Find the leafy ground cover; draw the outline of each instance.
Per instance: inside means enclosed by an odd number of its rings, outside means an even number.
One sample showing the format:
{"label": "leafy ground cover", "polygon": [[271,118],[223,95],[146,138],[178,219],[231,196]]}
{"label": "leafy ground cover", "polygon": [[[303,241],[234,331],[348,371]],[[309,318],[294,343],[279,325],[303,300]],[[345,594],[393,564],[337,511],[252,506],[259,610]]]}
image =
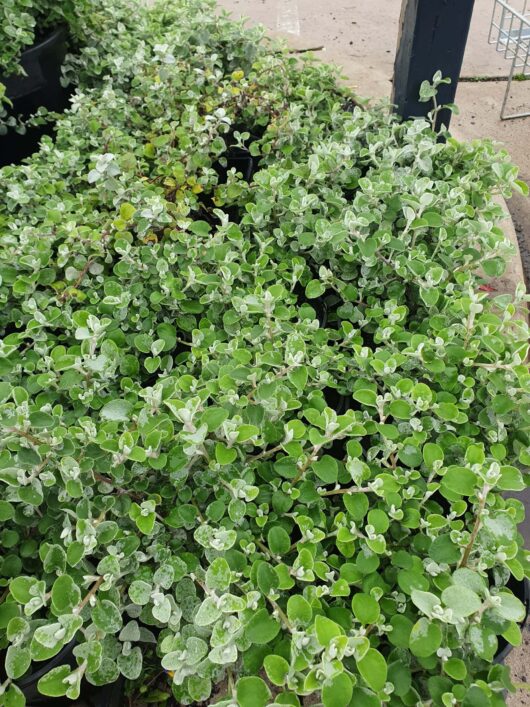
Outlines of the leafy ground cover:
{"label": "leafy ground cover", "polygon": [[[503,212],[492,197],[525,189],[507,155],[487,141],[468,144],[438,137],[428,121],[398,122],[385,107],[349,107],[353,96],[338,83],[337,69],[291,57],[202,2],[161,3],[147,10],[116,0],[108,7],[92,7],[84,21],[84,46],[65,66],[78,83],[71,110],[57,119],[55,139],[44,138],[41,150],[23,165],[1,169],[0,224],[0,314],[2,542],[0,626],[7,674],[0,703],[17,707],[24,701],[15,681],[74,639],[78,667],[59,666],[39,681],[43,694],[76,698],[84,681],[98,685],[126,676],[130,690],[155,703],[240,705],[298,704],[311,695],[327,707],[392,705],[503,706],[503,690],[512,688],[507,667],[492,663],[501,640],[518,645],[524,606],[511,590],[530,570],[518,527],[524,506],[502,492],[522,490],[530,461],[528,328],[517,313],[528,297],[490,296],[483,283],[502,272],[511,247],[497,224]],[[231,145],[248,148],[258,168],[250,181],[224,167]]]}

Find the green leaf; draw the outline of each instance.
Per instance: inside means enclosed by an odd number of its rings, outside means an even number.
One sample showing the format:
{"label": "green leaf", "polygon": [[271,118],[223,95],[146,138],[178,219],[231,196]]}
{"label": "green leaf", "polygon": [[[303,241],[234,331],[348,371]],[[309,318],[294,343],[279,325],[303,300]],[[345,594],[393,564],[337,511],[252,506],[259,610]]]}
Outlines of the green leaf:
{"label": "green leaf", "polygon": [[460,659],[455,657],[450,657],[444,664],[444,672],[448,675],[455,680],[460,681],[464,680],[467,674],[467,669],[464,661]]}
{"label": "green leaf", "polygon": [[374,648],[370,648],[361,660],[357,660],[357,665],[359,672],[367,685],[377,692],[384,688],[387,678],[387,664],[384,658],[380,652]]}
{"label": "green leaf", "polygon": [[439,289],[432,287],[429,288],[421,287],[419,289],[419,294],[422,301],[429,307],[434,307],[438,301],[440,294]]}
{"label": "green leaf", "polygon": [[4,522],[10,520],[14,517],[15,513],[15,509],[12,503],[6,501],[0,500],[0,522]]}
{"label": "green leaf", "polygon": [[350,703],[353,693],[353,686],[352,681],[346,673],[342,672],[323,684],[322,691],[322,702],[325,707],[347,707]]}
{"label": "green leaf", "polygon": [[377,394],[375,391],[368,389],[360,389],[352,392],[352,397],[357,401],[365,405],[369,406],[376,407]]}
{"label": "green leaf", "polygon": [[152,585],[142,580],[135,580],[130,584],[128,591],[129,596],[133,602],[138,605],[146,605],[150,600],[151,594],[153,590]]}
{"label": "green leaf", "polygon": [[426,465],[430,468],[432,468],[435,462],[443,462],[444,456],[443,450],[438,444],[432,443],[426,443],[423,447],[423,458]]}
{"label": "green leaf", "polygon": [[413,590],[411,594],[411,598],[416,607],[423,613],[430,617],[432,615],[434,608],[440,604],[440,599],[435,595],[429,592],[425,592],[420,590]]}
{"label": "green leaf", "polygon": [[78,604],[81,598],[81,593],[79,588],[70,576],[65,574],[56,579],[52,587],[51,597],[53,607],[57,614],[71,613],[72,609]]}
{"label": "green leaf", "polygon": [[478,625],[471,625],[468,634],[468,640],[475,653],[480,657],[489,662],[491,662],[497,650],[498,644],[497,638],[492,629]]}
{"label": "green leaf", "polygon": [[113,400],[104,405],[100,412],[101,417],[106,420],[121,422],[125,422],[129,420],[132,407],[131,403],[125,400]]}
{"label": "green leaf", "polygon": [[505,640],[513,646],[517,646],[521,645],[522,641],[522,633],[519,624],[514,621],[511,621],[507,629],[503,631],[502,635]]}
{"label": "green leaf", "polygon": [[344,634],[344,632],[341,626],[327,617],[318,614],[315,619],[315,628],[318,641],[322,646],[327,647],[333,638]]}
{"label": "green leaf", "polygon": [[150,512],[145,515],[141,514],[135,518],[135,522],[139,530],[146,535],[150,535],[153,530],[156,518],[156,514],[154,512]]}
{"label": "green leaf", "polygon": [[122,626],[122,615],[116,604],[109,600],[105,599],[101,600],[98,600],[92,611],[92,620],[98,628],[108,634],[112,634],[118,632]]}
{"label": "green leaf", "polygon": [[29,420],[32,427],[40,429],[47,428],[51,428],[55,425],[53,416],[47,413],[41,411],[37,411],[29,414]]}
{"label": "green leaf", "polygon": [[18,686],[12,683],[7,689],[3,697],[4,701],[4,707],[25,707],[26,703],[26,700],[24,695]]}
{"label": "green leaf", "polygon": [[29,648],[23,645],[10,645],[7,649],[5,657],[4,666],[7,676],[13,680],[19,679],[28,669],[31,663],[31,656]]}
{"label": "green leaf", "polygon": [[473,591],[467,587],[462,585],[449,585],[442,593],[441,597],[444,604],[451,609],[455,617],[467,617],[479,610],[482,604],[480,597]]}
{"label": "green leaf", "polygon": [[227,591],[231,582],[231,571],[227,561],[222,557],[218,557],[213,560],[206,573],[206,586],[211,589],[223,592]]}
{"label": "green leaf", "polygon": [[394,687],[394,694],[401,697],[405,696],[410,691],[412,680],[412,675],[411,670],[404,662],[397,660],[388,665],[388,680]]}
{"label": "green leaf", "polygon": [[426,618],[422,617],[416,622],[412,628],[409,640],[409,646],[412,653],[416,656],[422,658],[426,658],[435,653],[441,645],[442,639],[442,632],[440,626]]}
{"label": "green leaf", "polygon": [[203,601],[199,608],[198,612],[195,614],[194,621],[197,626],[207,626],[215,622],[221,615],[221,611],[220,609],[211,597],[207,596]]}
{"label": "green leaf", "polygon": [[505,619],[518,622],[524,619],[526,612],[524,604],[515,596],[508,592],[501,591],[497,596],[500,598],[500,605],[495,608],[496,613],[497,613]]}
{"label": "green leaf", "polygon": [[373,692],[367,688],[361,687],[355,687],[353,691],[351,703],[354,707],[381,707],[381,702],[377,696]]}
{"label": "green leaf", "polygon": [[270,691],[266,684],[261,678],[254,676],[240,678],[236,684],[236,694],[239,707],[265,707],[268,703],[271,697]]}
{"label": "green leaf", "polygon": [[304,626],[309,625],[313,614],[312,609],[308,601],[303,597],[299,595],[291,595],[287,602],[287,616],[292,623]]}
{"label": "green leaf", "polygon": [[510,466],[502,466],[500,470],[500,477],[496,485],[499,489],[507,491],[522,491],[527,487],[520,471],[516,467]]}
{"label": "green leaf", "polygon": [[466,567],[463,567],[455,570],[452,576],[453,585],[462,585],[470,589],[480,595],[483,594],[486,587],[486,583],[483,577],[476,572]]}
{"label": "green leaf", "polygon": [[228,412],[223,408],[213,406],[206,409],[202,415],[201,420],[201,424],[207,424],[208,432],[212,432],[219,428],[222,424],[228,417]]}
{"label": "green leaf", "polygon": [[515,181],[514,179],[514,184],[519,188],[520,192],[523,196],[528,196],[530,191],[528,184],[521,180],[517,179]]}
{"label": "green leaf", "polygon": [[453,543],[449,534],[443,534],[434,539],[429,549],[429,555],[435,562],[440,563],[452,564],[456,563],[460,560],[462,552],[461,548]]}
{"label": "green leaf", "polygon": [[370,595],[362,593],[358,593],[353,596],[352,601],[352,609],[357,620],[366,625],[375,623],[379,617],[380,611],[378,602]]}
{"label": "green leaf", "polygon": [[392,628],[388,635],[389,642],[393,645],[400,648],[407,648],[408,650],[409,644],[410,636],[413,625],[412,621],[408,618],[400,614],[395,614],[390,620],[390,624]]}
{"label": "green leaf", "polygon": [[457,406],[453,403],[442,402],[437,405],[434,410],[437,415],[442,419],[448,421],[454,421],[458,419],[459,415],[459,411]]}
{"label": "green leaf", "polygon": [[141,648],[138,646],[134,646],[128,655],[124,654],[118,655],[117,660],[117,664],[120,671],[123,676],[130,680],[136,680],[141,675],[143,660]]}
{"label": "green leaf", "polygon": [[324,294],[325,288],[323,284],[318,280],[311,280],[306,286],[305,290],[305,294],[308,299],[314,299],[319,297]]}
{"label": "green leaf", "polygon": [[289,373],[288,376],[289,381],[292,383],[299,392],[303,392],[306,388],[308,377],[308,371],[306,366],[299,366]]}
{"label": "green leaf", "polygon": [[393,400],[389,405],[389,411],[392,416],[397,419],[408,420],[413,416],[413,409],[410,403],[404,400]]}
{"label": "green leaf", "polygon": [[26,605],[31,599],[32,595],[30,590],[37,584],[37,580],[35,578],[24,576],[20,576],[11,580],[9,586],[10,592],[14,599],[21,604]]}
{"label": "green leaf", "polygon": [[228,465],[235,461],[237,457],[237,453],[236,449],[226,447],[226,445],[220,442],[217,442],[215,448],[215,454],[217,462],[222,465]]}
{"label": "green leaf", "polygon": [[254,425],[246,424],[242,424],[237,428],[238,432],[237,441],[240,442],[244,442],[254,438],[258,436],[260,431],[258,427]]}
{"label": "green leaf", "polygon": [[61,665],[51,670],[38,680],[38,689],[41,694],[51,697],[58,697],[66,695],[68,685],[65,680],[71,673],[71,668],[67,665]]}
{"label": "green leaf", "polygon": [[130,221],[134,215],[136,211],[135,207],[131,204],[126,202],[120,205],[120,218],[126,221]]}
{"label": "green leaf", "polygon": [[279,584],[279,577],[271,565],[265,562],[261,562],[258,567],[257,574],[257,583],[260,590],[264,595],[270,594],[272,590],[278,588]]}
{"label": "green leaf", "polygon": [[444,224],[443,218],[441,214],[437,212],[431,211],[427,211],[422,214],[422,218],[426,220],[430,228],[431,227],[442,227]]}
{"label": "green leaf", "polygon": [[338,476],[338,467],[337,460],[329,455],[325,454],[317,461],[312,464],[312,468],[319,479],[326,483],[336,483]]}
{"label": "green leaf", "polygon": [[282,657],[278,655],[267,655],[264,660],[264,668],[271,683],[277,686],[281,686],[285,684],[285,681],[289,671],[289,663]]}
{"label": "green leaf", "polygon": [[282,556],[288,553],[291,547],[291,540],[286,530],[280,526],[275,526],[268,531],[267,540],[270,551],[277,556]]}
{"label": "green leaf", "polygon": [[267,609],[264,608],[257,611],[252,617],[247,625],[245,630],[246,636],[250,642],[260,645],[268,643],[274,639],[278,634],[280,630],[280,624],[268,613]]}
{"label": "green leaf", "polygon": [[477,480],[476,474],[467,467],[451,466],[450,465],[442,479],[442,488],[445,488],[451,492],[466,496],[470,496],[474,494],[476,490]]}

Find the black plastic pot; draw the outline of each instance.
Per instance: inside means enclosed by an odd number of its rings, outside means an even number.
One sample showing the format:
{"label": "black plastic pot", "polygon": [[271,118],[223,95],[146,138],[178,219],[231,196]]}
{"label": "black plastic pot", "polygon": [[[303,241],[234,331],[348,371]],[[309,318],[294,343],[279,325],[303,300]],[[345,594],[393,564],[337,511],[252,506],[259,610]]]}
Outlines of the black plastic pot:
{"label": "black plastic pot", "polygon": [[[526,577],[521,581],[516,580],[515,578],[511,577],[507,586],[513,593],[524,605],[526,609],[525,617],[520,624],[521,630],[523,630],[528,620],[530,609],[530,582]],[[498,640],[498,648],[497,653],[494,658],[494,663],[503,663],[513,648],[501,635]]]}
{"label": "black plastic pot", "polygon": [[[60,85],[61,67],[67,51],[67,31],[61,27],[53,31],[22,53],[20,63],[27,75],[17,75],[5,77],[0,76],[0,80],[6,87],[6,95],[13,103],[13,108],[8,109],[12,115],[27,118],[35,113],[41,106],[51,111],[62,112],[68,105],[71,91]],[[23,136],[12,130],[0,138],[0,166],[16,163],[36,151],[41,137],[52,132],[53,126],[47,125],[29,128]]]}
{"label": "black plastic pot", "polygon": [[249,182],[254,174],[255,168],[254,160],[250,153],[246,148],[230,147],[224,156],[226,160],[226,167],[218,162],[213,166],[218,175],[220,183],[224,183],[227,181],[228,171],[233,168],[238,172],[242,173],[244,179]]}
{"label": "black plastic pot", "polygon": [[331,387],[327,387],[323,389],[324,397],[328,406],[332,409],[339,415],[344,415],[348,409],[357,409],[359,406],[350,395],[345,395],[341,393],[336,389]]}
{"label": "black plastic pot", "polygon": [[[121,675],[118,680],[111,684],[102,686],[97,688],[85,683],[85,689],[81,692],[85,695],[82,705],[80,703],[79,707],[83,707],[85,704],[89,707],[121,707],[125,704],[124,693],[125,680]],[[75,704],[73,707],[77,707]]]}

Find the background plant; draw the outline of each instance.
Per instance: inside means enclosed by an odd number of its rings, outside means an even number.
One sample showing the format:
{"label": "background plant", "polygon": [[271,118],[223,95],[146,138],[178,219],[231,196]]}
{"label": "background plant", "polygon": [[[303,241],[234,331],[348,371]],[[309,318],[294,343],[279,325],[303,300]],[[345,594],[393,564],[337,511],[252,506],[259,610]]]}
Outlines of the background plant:
{"label": "background plant", "polygon": [[52,2],[48,0],[6,0],[0,9],[0,47],[0,76],[6,76],[22,71],[19,62],[21,53],[31,45],[48,29],[60,24],[66,24],[75,28],[79,17],[90,8],[90,0],[83,0],[79,3],[75,3],[70,0],[61,0],[61,2]]}
{"label": "background plant", "polygon": [[[503,690],[512,688],[507,667],[492,664],[500,637],[517,645],[524,608],[509,588],[528,573],[528,557],[517,529],[524,506],[502,492],[522,490],[529,461],[527,327],[520,315],[527,295],[491,297],[482,287],[487,278],[501,273],[511,249],[497,223],[502,214],[493,196],[524,189],[506,155],[487,142],[462,144],[450,138],[443,144],[425,121],[398,122],[385,107],[344,109],[350,92],[337,86],[334,68],[296,60],[257,41],[260,35],[213,13],[204,3],[142,9],[118,1],[87,24],[86,48],[68,61],[80,79],[71,110],[57,120],[57,136],[22,166],[2,169],[0,284],[2,450],[0,460],[4,600],[0,606],[0,628],[7,651],[3,703],[22,704],[16,679],[75,639],[76,669],[61,665],[39,681],[45,695],[77,697],[82,680],[101,685],[123,675],[137,685],[159,665],[170,674],[174,698],[184,705],[218,698],[223,705],[296,704],[313,693],[326,705],[503,705]],[[233,143],[247,144],[260,166],[250,185],[234,172],[221,184],[216,166]],[[347,396],[343,414],[337,411],[338,392]]]}

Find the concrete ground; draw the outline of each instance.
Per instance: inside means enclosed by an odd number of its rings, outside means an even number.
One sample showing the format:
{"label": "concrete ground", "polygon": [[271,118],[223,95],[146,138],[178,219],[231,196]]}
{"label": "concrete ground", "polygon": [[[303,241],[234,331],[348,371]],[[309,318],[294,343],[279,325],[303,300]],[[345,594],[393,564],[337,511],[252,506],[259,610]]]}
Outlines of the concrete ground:
{"label": "concrete ground", "polygon": [[[316,0],[218,0],[219,5],[237,17],[248,17],[250,23],[261,23],[267,27],[270,35],[285,38],[294,49],[317,48],[316,55],[324,61],[339,64],[347,81],[360,96],[377,98],[390,97],[401,4],[400,0],[336,0],[326,3]],[[502,121],[499,115],[507,81],[501,79],[509,74],[510,63],[488,43],[493,4],[493,0],[475,0],[475,8],[463,65],[461,81],[457,90],[456,101],[461,113],[453,118],[452,127],[456,137],[469,139],[491,137],[505,147],[519,166],[521,178],[530,184],[530,117]],[[507,203],[514,225],[507,221],[506,232],[519,246],[521,258],[516,261],[499,287],[513,288],[514,283],[524,278],[530,290],[530,200],[516,195]],[[513,681],[522,685],[530,682],[530,631],[527,627],[520,648],[514,649],[507,660],[511,666]],[[513,83],[508,105],[509,112],[530,111],[530,80]],[[506,701],[509,707],[530,707],[530,692],[520,689]],[[525,493],[528,518],[523,531],[530,545],[530,493]],[[512,0],[513,7],[521,11],[524,0]]]}

